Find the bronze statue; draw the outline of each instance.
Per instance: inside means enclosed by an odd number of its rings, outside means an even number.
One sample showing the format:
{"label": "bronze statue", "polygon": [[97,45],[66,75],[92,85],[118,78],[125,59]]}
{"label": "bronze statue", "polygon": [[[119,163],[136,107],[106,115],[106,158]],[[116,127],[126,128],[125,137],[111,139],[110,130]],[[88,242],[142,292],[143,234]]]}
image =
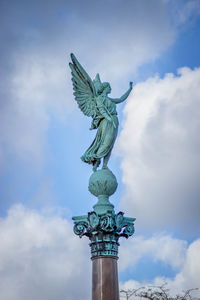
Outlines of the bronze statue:
{"label": "bronze statue", "polygon": [[118,120],[116,108],[116,104],[120,103],[127,99],[132,89],[132,82],[130,82],[130,86],[126,93],[119,98],[114,99],[107,96],[111,91],[110,83],[106,82],[101,82],[99,74],[97,74],[93,82],[90,77],[86,72],[73,54],[71,54],[72,63],[69,64],[71,69],[73,86],[74,91],[74,95],[79,107],[83,113],[87,116],[91,116],[93,120],[90,129],[97,129],[96,137],[90,146],[85,152],[81,158],[85,162],[93,165],[93,171],[95,171],[100,164],[102,157],[103,159],[103,169],[106,169],[111,152],[115,142],[118,130]]}

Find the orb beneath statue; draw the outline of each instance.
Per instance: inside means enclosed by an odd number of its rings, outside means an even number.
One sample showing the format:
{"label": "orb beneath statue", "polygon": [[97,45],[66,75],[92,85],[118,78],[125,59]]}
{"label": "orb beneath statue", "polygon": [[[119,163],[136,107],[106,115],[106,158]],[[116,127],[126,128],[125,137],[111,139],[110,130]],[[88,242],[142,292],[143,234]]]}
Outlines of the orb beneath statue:
{"label": "orb beneath statue", "polygon": [[90,192],[97,197],[104,195],[109,197],[110,196],[115,193],[118,184],[115,175],[108,169],[100,169],[102,170],[95,171],[91,176],[89,180],[89,187],[88,187]]}

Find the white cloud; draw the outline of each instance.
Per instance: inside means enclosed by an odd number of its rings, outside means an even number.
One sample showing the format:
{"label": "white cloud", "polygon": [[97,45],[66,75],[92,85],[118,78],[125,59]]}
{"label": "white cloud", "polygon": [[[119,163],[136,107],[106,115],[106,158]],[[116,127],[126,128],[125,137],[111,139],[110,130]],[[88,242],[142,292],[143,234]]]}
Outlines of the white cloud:
{"label": "white cloud", "polygon": [[[197,239],[189,245],[185,253],[185,258],[180,270],[177,274],[173,279],[165,277],[157,277],[151,281],[145,281],[141,282],[133,280],[128,281],[120,284],[121,288],[126,290],[131,289],[136,289],[143,286],[152,285],[160,286],[164,283],[167,283],[167,288],[170,288],[170,293],[179,294],[183,291],[186,291],[187,289],[200,288],[199,282],[200,274],[200,239]],[[176,249],[174,249],[174,260],[176,260]],[[200,293],[198,290],[198,296]]]}
{"label": "white cloud", "polygon": [[88,241],[85,239],[80,240],[72,231],[72,225],[66,220],[58,216],[44,216],[35,211],[26,209],[20,205],[16,205],[10,210],[7,217],[0,220],[0,281],[1,299],[10,300],[15,300],[40,299],[45,300],[62,299],[66,298],[70,300],[77,299],[88,299],[90,296],[90,289],[91,277]]}
{"label": "white cloud", "polygon": [[[1,164],[6,157],[8,152],[14,156],[34,165],[40,165],[43,161],[48,129],[52,115],[64,119],[75,105],[72,93],[70,74],[68,66],[69,54],[74,51],[91,76],[100,71],[103,80],[122,78],[129,73],[135,72],[140,65],[156,58],[174,42],[174,31],[170,24],[165,4],[154,2],[145,6],[139,1],[126,3],[116,2],[114,6],[112,2],[95,3],[91,5],[90,1],[78,2],[71,5],[67,3],[53,3],[46,5],[37,1],[27,7],[26,1],[21,1],[17,6],[6,4],[4,10],[5,36],[11,37],[3,40],[2,45],[3,71],[1,75],[4,84],[3,88],[6,101],[1,109],[1,126],[2,131],[0,141],[1,147],[0,152]],[[15,27],[11,25],[7,18],[14,20]],[[62,16],[59,15],[62,9]],[[123,19],[123,23],[118,21]]]}
{"label": "white cloud", "polygon": [[[176,29],[170,23],[170,18],[165,4],[161,2],[157,2],[149,1],[144,4],[140,1],[127,1],[125,6],[123,2],[117,1],[113,6],[113,1],[107,2],[106,0],[104,9],[101,3],[96,5],[95,12],[96,16],[96,20],[89,18],[87,23],[82,27],[81,31],[87,32],[90,42],[85,44],[81,51],[86,53],[85,56],[89,64],[91,70],[95,75],[97,71],[102,75],[103,80],[108,81],[112,80],[116,89],[119,85],[119,79],[123,83],[126,77],[137,73],[138,68],[145,63],[153,61],[162,55],[162,53],[174,43],[176,36]],[[99,14],[99,10],[104,10],[104,20],[103,25],[101,14]],[[81,12],[80,17],[81,19],[85,17]]]}
{"label": "white cloud", "polygon": [[1,152],[5,157],[2,154],[2,159],[6,157],[7,153],[11,153],[17,158],[30,164],[32,162],[32,167],[41,164],[43,161],[49,123],[52,115],[62,120],[66,120],[67,115],[75,106],[68,94],[67,87],[66,68],[59,59],[53,60],[51,56],[38,56],[29,53],[25,55],[16,55],[15,68],[12,74],[11,79],[9,99],[8,103],[2,108],[1,115],[1,127],[3,128],[0,140],[2,148]]}
{"label": "white cloud", "polygon": [[200,3],[198,0],[194,0],[180,1],[167,0],[171,6],[173,10],[174,21],[177,25],[178,26],[182,26],[180,25],[186,24],[187,21],[189,24],[195,20],[200,14]]}
{"label": "white cloud", "polygon": [[200,191],[198,182],[200,166],[199,156],[200,148],[199,136],[200,118],[200,103],[199,99],[200,89],[200,68],[193,70],[187,68],[183,68],[178,71],[178,77],[172,74],[168,74],[162,79],[158,76],[151,78],[144,82],[137,84],[134,89],[133,94],[127,102],[124,112],[125,119],[120,137],[118,143],[119,151],[122,156],[123,181],[126,187],[126,192],[120,204],[124,211],[128,210],[129,214],[137,218],[137,226],[141,231],[141,228],[151,231],[153,228],[157,230],[170,228],[174,228],[186,234],[194,234],[198,235],[200,206],[199,205],[199,197]]}
{"label": "white cloud", "polygon": [[200,276],[200,239],[196,239],[188,248],[185,262],[182,269],[180,273],[177,274],[173,282],[169,280],[169,281],[171,285],[175,290],[176,286],[184,288],[184,289],[195,288],[197,287],[200,288],[200,284],[199,280]]}
{"label": "white cloud", "polygon": [[[67,60],[69,60],[69,53],[74,51],[92,77],[99,71],[102,76],[102,80],[113,81],[113,86],[116,93],[121,92],[121,88],[126,80],[126,76],[135,74],[140,66],[161,56],[163,52],[175,42],[177,27],[171,24],[171,16],[172,12],[164,1],[159,2],[149,1],[145,4],[140,1],[127,1],[126,5],[120,1],[104,1],[100,3],[96,2],[91,5],[90,1],[74,2],[71,6],[67,3],[48,3],[48,11],[46,4],[37,1],[27,6],[26,0],[16,4],[6,4],[3,22],[5,29],[3,37],[9,37],[2,41],[2,56],[3,63],[2,80],[5,84],[3,88],[6,100],[1,110],[1,138],[0,161],[2,165],[9,152],[14,156],[34,165],[39,165],[43,161],[48,129],[52,115],[64,119],[75,106],[72,94],[70,75]],[[196,14],[195,4],[190,3],[190,15]],[[186,11],[185,6],[179,4],[177,11]],[[188,17],[184,17],[182,23],[187,22]],[[10,23],[7,18],[12,19],[14,23]]]}
{"label": "white cloud", "polygon": [[146,239],[142,236],[137,236],[134,238],[129,240],[127,246],[127,241],[121,241],[120,252],[119,269],[122,270],[133,267],[140,262],[143,258],[147,256],[154,261],[161,261],[167,265],[168,265],[174,269],[178,269],[182,266],[185,259],[185,255],[187,247],[187,243],[186,241],[173,238],[169,235],[163,234],[158,234]]}
{"label": "white cloud", "polygon": [[[58,215],[48,214],[42,214],[30,209],[26,209],[21,205],[16,205],[11,208],[7,217],[0,219],[0,286],[2,299],[10,300],[43,299],[52,300],[65,297],[70,300],[77,299],[87,299],[90,297],[91,284],[91,263],[89,257],[90,253],[87,238],[81,240],[72,233],[72,224]],[[198,279],[200,275],[199,261],[200,245],[200,240],[196,240],[188,246],[186,241],[177,239],[165,234],[160,234],[146,239],[141,236],[128,241],[129,244],[127,248],[127,241],[122,242],[119,251],[120,258],[119,263],[119,270],[123,270],[134,267],[136,263],[139,263],[145,256],[149,256],[155,262],[161,261],[178,271],[174,279],[157,277],[151,282],[139,282],[131,280],[120,285],[124,288],[132,288],[147,284],[159,284],[164,281],[168,282],[169,286],[173,291],[185,289],[198,286]]]}

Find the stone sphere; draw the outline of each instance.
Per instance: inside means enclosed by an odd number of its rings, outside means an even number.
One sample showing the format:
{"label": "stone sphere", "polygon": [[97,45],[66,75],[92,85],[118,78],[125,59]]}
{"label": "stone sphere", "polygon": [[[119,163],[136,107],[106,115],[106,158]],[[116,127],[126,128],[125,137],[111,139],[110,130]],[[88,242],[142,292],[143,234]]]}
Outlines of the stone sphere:
{"label": "stone sphere", "polygon": [[102,170],[95,171],[91,176],[89,180],[89,187],[88,187],[90,192],[97,197],[101,195],[105,195],[109,197],[110,196],[115,193],[118,184],[115,175],[108,169],[100,169]]}

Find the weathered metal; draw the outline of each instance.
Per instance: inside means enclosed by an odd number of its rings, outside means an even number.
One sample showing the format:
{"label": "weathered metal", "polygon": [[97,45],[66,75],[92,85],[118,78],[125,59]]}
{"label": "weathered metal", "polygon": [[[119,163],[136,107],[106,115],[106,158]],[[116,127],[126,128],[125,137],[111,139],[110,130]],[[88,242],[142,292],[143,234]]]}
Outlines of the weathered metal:
{"label": "weathered metal", "polygon": [[108,169],[103,169],[93,173],[89,181],[89,190],[98,198],[98,202],[93,206],[94,211],[88,213],[88,215],[80,216],[73,217],[74,223],[74,233],[81,237],[85,235],[90,239],[91,254],[91,258],[97,257],[99,256],[118,257],[118,248],[119,244],[118,241],[121,236],[127,238],[134,234],[134,224],[135,218],[124,217],[124,213],[122,212],[115,214],[114,205],[110,203],[109,196],[113,194],[117,187],[117,182],[115,177],[113,173]]}
{"label": "weathered metal", "polygon": [[[117,135],[118,127],[118,121],[116,108],[116,104],[126,100],[132,89],[132,82],[130,82],[130,86],[127,92],[118,99],[109,98],[108,95],[111,91],[109,83],[102,83],[98,74],[93,82],[88,75],[72,53],[72,63],[69,64],[72,71],[72,79],[74,91],[74,95],[79,107],[84,114],[93,118],[91,129],[97,129],[97,133],[93,142],[81,158],[83,161],[93,165],[93,173],[89,180],[89,191],[99,199],[93,207],[94,210],[85,215],[73,217],[74,223],[74,233],[80,237],[86,236],[90,239],[91,256],[93,269],[92,274],[92,300],[119,300],[118,275],[117,266],[119,239],[121,237],[128,238],[134,234],[134,224],[135,218],[124,217],[124,212],[115,213],[113,204],[109,202],[109,197],[115,193],[118,184],[115,176],[108,168],[107,164]],[[97,170],[101,161],[103,157],[103,164],[102,169]]]}
{"label": "weathered metal", "polygon": [[118,277],[117,260],[116,258],[106,257],[99,257],[92,260],[92,300],[119,300],[119,294]]}
{"label": "weathered metal", "polygon": [[73,87],[74,91],[74,95],[80,109],[86,116],[90,116],[93,120],[90,129],[97,129],[97,133],[95,138],[91,145],[85,152],[82,156],[81,159],[85,162],[93,165],[93,170],[96,171],[100,164],[102,158],[104,158],[103,164],[103,168],[106,168],[113,147],[115,142],[118,130],[118,121],[116,108],[116,104],[120,103],[126,100],[130,93],[132,89],[132,82],[130,82],[130,86],[126,93],[121,96],[122,97],[116,99],[108,97],[108,95],[111,91],[110,83],[106,82],[102,83],[98,73],[93,81],[83,68],[79,62],[73,54],[71,54],[72,63],[69,64],[71,70]]}
{"label": "weathered metal", "polygon": [[120,237],[124,237],[128,238],[129,236],[133,235],[134,231],[134,224],[135,218],[124,217],[124,213],[120,211],[117,215],[113,212],[108,212],[99,216],[95,211],[91,211],[93,212],[89,212],[87,216],[81,216],[73,217],[74,223],[74,233],[80,237],[85,236],[89,237],[90,241],[91,253],[91,258],[102,256],[110,257],[118,257],[118,248],[119,244],[118,241]]}

